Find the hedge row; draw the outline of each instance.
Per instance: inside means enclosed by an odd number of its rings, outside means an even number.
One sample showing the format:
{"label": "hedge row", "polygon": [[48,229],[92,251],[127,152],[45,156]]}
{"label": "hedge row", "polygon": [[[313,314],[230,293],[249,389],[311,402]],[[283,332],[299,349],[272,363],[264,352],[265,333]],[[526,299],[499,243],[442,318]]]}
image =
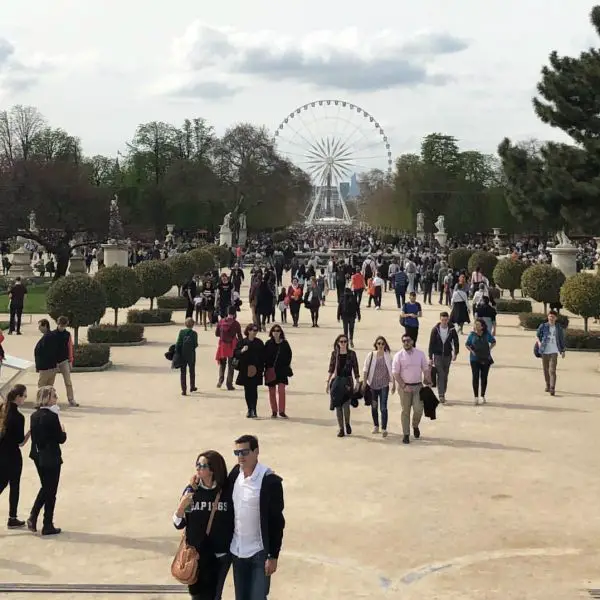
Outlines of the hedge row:
{"label": "hedge row", "polygon": [[128,323],[150,324],[163,323],[170,323],[172,319],[172,310],[160,309],[146,310],[138,310],[136,309],[128,311],[127,318]]}
{"label": "hedge row", "polygon": [[84,344],[74,348],[74,367],[84,368],[105,366],[104,365],[110,361],[110,346],[102,344]]}
{"label": "hedge row", "polygon": [[[547,321],[547,315],[543,313],[533,313],[523,312],[518,315],[519,321],[522,327],[527,330],[536,330],[543,323]],[[569,318],[566,316],[561,314],[557,316],[557,321],[563,328],[567,329],[569,324]]]}
{"label": "hedge row", "polygon": [[588,331],[587,333],[582,330],[576,330],[572,329],[566,331],[565,339],[566,347],[570,349],[600,350],[600,332],[594,331]]}
{"label": "hedge row", "polygon": [[496,309],[498,313],[507,313],[511,314],[526,313],[532,313],[532,305],[530,301],[525,299],[521,300],[499,299],[496,302]]}
{"label": "hedge row", "polygon": [[143,325],[136,323],[129,323],[115,326],[114,325],[102,324],[98,326],[89,327],[87,336],[90,343],[106,344],[123,343],[135,343],[143,341],[144,329]]}
{"label": "hedge row", "polygon": [[180,296],[162,296],[157,299],[157,305],[159,309],[178,310],[185,310],[187,307],[187,298]]}

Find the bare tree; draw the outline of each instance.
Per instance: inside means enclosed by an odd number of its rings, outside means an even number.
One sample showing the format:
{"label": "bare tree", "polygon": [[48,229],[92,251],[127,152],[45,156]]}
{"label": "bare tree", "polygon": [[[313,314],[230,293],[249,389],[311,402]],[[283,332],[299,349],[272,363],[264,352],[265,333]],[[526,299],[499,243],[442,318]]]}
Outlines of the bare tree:
{"label": "bare tree", "polygon": [[15,105],[10,111],[10,124],[13,132],[14,142],[18,157],[24,160],[28,160],[32,152],[35,139],[37,135],[45,125],[45,119],[37,109],[31,106]]}

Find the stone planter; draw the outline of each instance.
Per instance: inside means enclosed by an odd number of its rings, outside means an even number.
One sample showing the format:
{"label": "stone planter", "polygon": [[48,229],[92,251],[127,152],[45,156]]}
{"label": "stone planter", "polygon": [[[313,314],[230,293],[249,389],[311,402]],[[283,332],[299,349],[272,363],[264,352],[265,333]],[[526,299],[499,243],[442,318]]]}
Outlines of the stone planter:
{"label": "stone planter", "polygon": [[112,361],[109,361],[103,365],[96,367],[73,367],[71,370],[72,373],[80,373],[101,372],[110,369],[113,365]]}

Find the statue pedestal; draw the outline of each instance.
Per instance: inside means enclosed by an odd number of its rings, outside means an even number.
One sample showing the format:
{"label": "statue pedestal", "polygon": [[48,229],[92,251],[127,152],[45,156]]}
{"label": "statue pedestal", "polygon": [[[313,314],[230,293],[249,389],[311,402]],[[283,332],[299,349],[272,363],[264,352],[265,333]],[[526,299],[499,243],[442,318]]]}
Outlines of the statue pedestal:
{"label": "statue pedestal", "polygon": [[128,267],[128,246],[125,244],[119,244],[107,243],[101,245],[104,252],[104,264],[106,267],[116,265]]}
{"label": "statue pedestal", "polygon": [[85,260],[83,256],[79,254],[74,254],[76,255],[71,256],[69,264],[69,274],[77,274],[86,273],[86,269]]}
{"label": "statue pedestal", "polygon": [[423,231],[418,231],[416,232],[416,236],[420,241],[424,241],[426,236],[425,232]]}
{"label": "statue pedestal", "polygon": [[230,228],[222,226],[220,230],[220,240],[219,244],[222,246],[226,246],[231,248],[232,244],[232,233]]}
{"label": "statue pedestal", "polygon": [[239,232],[238,239],[238,244],[239,246],[243,246],[246,244],[247,240],[247,230],[242,228]]}
{"label": "statue pedestal", "polygon": [[447,243],[447,239],[448,235],[446,232],[435,232],[434,237],[441,247],[445,247]]}
{"label": "statue pedestal", "polygon": [[12,255],[12,265],[9,273],[11,277],[20,277],[23,279],[33,277],[33,270],[31,264],[31,252],[21,245]]}
{"label": "statue pedestal", "polygon": [[549,249],[552,256],[552,265],[561,270],[566,277],[569,277],[577,273],[576,265],[577,247],[560,246],[560,245]]}

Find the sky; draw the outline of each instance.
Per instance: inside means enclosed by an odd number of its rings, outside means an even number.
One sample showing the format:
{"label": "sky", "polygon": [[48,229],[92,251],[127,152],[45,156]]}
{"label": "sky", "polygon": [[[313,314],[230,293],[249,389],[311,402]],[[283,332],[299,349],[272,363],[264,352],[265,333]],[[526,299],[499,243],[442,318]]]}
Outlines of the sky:
{"label": "sky", "polygon": [[422,137],[433,131],[455,136],[463,149],[494,152],[502,139],[563,139],[560,133],[539,122],[530,105],[541,70],[552,50],[572,56],[598,42],[588,18],[593,3],[581,0],[419,0],[372,0],[368,2],[323,0],[276,2],[272,0],[231,0],[215,2],[172,0],[166,3],[139,0],[22,0],[3,3],[0,24],[0,110],[19,104],[36,106],[52,127],[60,127],[81,138],[85,153],[115,156],[132,138],[138,124],[155,120],[180,125],[185,118],[204,117],[220,134],[240,121],[263,125],[274,131],[295,108],[322,99],[342,100],[364,109],[386,133],[393,156],[418,150]]}

